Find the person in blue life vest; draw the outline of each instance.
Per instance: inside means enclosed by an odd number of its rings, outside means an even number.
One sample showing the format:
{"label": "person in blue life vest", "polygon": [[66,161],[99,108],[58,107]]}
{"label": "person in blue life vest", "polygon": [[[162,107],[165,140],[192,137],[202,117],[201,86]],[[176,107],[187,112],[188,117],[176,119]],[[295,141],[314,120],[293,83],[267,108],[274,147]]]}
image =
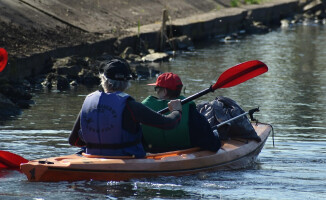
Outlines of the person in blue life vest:
{"label": "person in blue life vest", "polygon": [[93,155],[118,156],[132,156],[136,158],[144,157],[146,154],[142,144],[142,133],[141,124],[146,124],[150,126],[157,127],[164,129],[173,129],[180,123],[182,112],[182,106],[179,100],[175,100],[169,101],[168,106],[171,113],[168,115],[161,115],[140,103],[135,101],[131,96],[124,92],[130,85],[130,81],[132,78],[132,73],[127,62],[119,59],[115,59],[109,62],[100,64],[100,73],[101,85],[105,92],[97,91],[92,93],[87,96],[84,101],[80,112],[69,137],[69,144],[75,146],[82,147],[86,147],[86,153]]}
{"label": "person in blue life vest", "polygon": [[[143,133],[143,144],[146,151],[154,153],[179,150],[185,149],[193,147],[198,147],[216,152],[221,146],[220,140],[218,135],[214,134],[207,119],[197,111],[195,102],[191,101],[182,106],[182,118],[180,123],[176,128],[169,130],[149,126],[145,124],[142,125]],[[182,90],[183,84],[179,76],[170,72],[161,74],[157,79],[156,82],[148,85],[153,85],[158,97],[153,96],[149,96],[141,103],[156,111],[158,111],[167,107],[169,101],[177,99],[184,99],[185,97],[180,95]]]}

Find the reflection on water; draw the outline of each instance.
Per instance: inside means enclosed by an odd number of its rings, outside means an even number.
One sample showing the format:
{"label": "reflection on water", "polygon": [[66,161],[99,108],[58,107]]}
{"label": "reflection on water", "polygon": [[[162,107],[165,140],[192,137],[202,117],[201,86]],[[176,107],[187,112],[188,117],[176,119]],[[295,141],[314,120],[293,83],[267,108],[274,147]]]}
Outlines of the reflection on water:
{"label": "reflection on water", "polygon": [[173,184],[167,184],[157,183],[159,184],[148,182],[141,182],[137,181],[133,182],[107,182],[109,183],[95,181],[93,182],[81,182],[75,183],[71,186],[74,190],[83,194],[87,193],[91,195],[95,193],[104,195],[108,198],[118,198],[133,197],[138,196],[145,199],[150,199],[154,197],[161,198],[186,198],[191,196],[181,189],[183,185]]}
{"label": "reflection on water", "polygon": [[[23,199],[56,199],[60,198],[83,199],[107,199],[130,198],[149,199],[153,198],[162,199],[172,198],[197,199],[258,199],[321,199],[326,196],[324,187],[326,178],[326,128],[325,124],[326,112],[326,47],[326,31],[324,26],[311,25],[292,27],[277,30],[268,34],[248,36],[237,41],[221,44],[218,39],[201,43],[193,52],[183,52],[170,62],[161,64],[158,69],[162,71],[172,71],[180,75],[184,83],[186,96],[196,93],[214,84],[221,73],[230,67],[242,62],[250,60],[261,60],[269,66],[269,72],[232,88],[220,89],[195,101],[199,103],[211,100],[217,96],[223,95],[235,99],[246,111],[259,105],[261,111],[256,117],[263,122],[271,123],[275,130],[275,148],[270,137],[259,157],[257,165],[250,169],[209,173],[178,178],[170,177],[141,180],[133,180],[129,182],[107,182],[86,181],[71,183],[33,183],[27,182],[25,177],[17,171],[0,171],[0,198]],[[30,109],[24,110],[23,114],[10,121],[1,122],[0,129],[0,148],[14,152],[28,159],[61,155],[77,152],[78,148],[70,147],[66,141],[85,96],[97,88],[86,88],[82,86],[65,92],[45,91],[35,91],[33,99],[37,103]],[[133,82],[128,92],[139,101],[154,93],[153,88],[145,84],[155,80]]]}

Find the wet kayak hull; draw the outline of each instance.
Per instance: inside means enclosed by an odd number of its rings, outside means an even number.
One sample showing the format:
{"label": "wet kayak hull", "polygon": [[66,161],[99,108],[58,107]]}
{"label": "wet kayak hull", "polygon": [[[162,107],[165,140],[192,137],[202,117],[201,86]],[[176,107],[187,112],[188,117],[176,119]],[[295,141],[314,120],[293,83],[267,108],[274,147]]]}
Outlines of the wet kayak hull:
{"label": "wet kayak hull", "polygon": [[271,131],[271,126],[263,124],[254,125],[255,130],[262,140],[260,143],[252,140],[239,139],[224,141],[220,150],[216,153],[195,148],[185,150],[156,154],[151,154],[142,159],[104,157],[74,154],[65,156],[54,157],[43,159],[37,159],[21,165],[21,170],[27,177],[29,181],[43,181],[47,182],[60,181],[100,180],[107,181],[119,181],[133,179],[146,178],[162,176],[179,176],[211,171],[236,169],[245,168],[252,165],[261,151]]}

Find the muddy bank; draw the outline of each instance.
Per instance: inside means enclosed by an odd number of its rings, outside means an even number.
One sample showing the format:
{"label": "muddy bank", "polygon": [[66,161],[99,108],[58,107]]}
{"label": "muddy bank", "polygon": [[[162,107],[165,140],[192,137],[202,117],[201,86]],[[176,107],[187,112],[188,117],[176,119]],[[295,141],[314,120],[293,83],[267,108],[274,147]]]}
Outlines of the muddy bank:
{"label": "muddy bank", "polygon": [[[32,97],[28,92],[30,88],[35,87],[63,90],[78,86],[78,84],[98,84],[98,63],[103,60],[108,60],[115,56],[121,56],[128,60],[140,80],[159,73],[155,68],[156,63],[168,60],[174,54],[166,54],[165,51],[173,52],[177,50],[190,50],[196,42],[220,35],[226,40],[237,37],[241,34],[266,33],[273,27],[283,24],[299,23],[309,18],[319,20],[325,17],[325,4],[318,1],[303,3],[296,1],[273,1],[259,5],[251,5],[232,8],[229,1],[222,7],[217,7],[221,1],[205,1],[201,3],[194,1],[180,1],[180,5],[172,5],[172,11],[168,10],[167,15],[162,18],[162,9],[168,5],[149,8],[145,1],[127,1],[127,4],[115,5],[105,5],[114,8],[115,15],[110,14],[99,6],[95,6],[91,11],[102,13],[111,20],[106,26],[95,24],[96,20],[90,21],[73,20],[77,15],[78,11],[69,5],[64,5],[63,10],[69,8],[68,15],[58,15],[62,10],[51,10],[48,1],[39,1],[41,5],[30,4],[32,1],[19,1],[34,12],[47,16],[39,22],[30,27],[23,27],[19,25],[19,21],[27,22],[23,19],[1,22],[2,38],[0,45],[5,47],[9,51],[10,59],[7,67],[0,75],[0,100],[2,107],[1,116],[11,116],[19,113],[20,109],[29,107]],[[129,7],[137,8],[138,20],[130,20],[135,16],[129,13],[136,12]],[[82,8],[89,6],[86,1],[81,1]],[[105,23],[99,14],[99,24]],[[1,1],[0,5],[8,2],[15,4],[10,1]],[[83,14],[81,19],[87,18],[88,15]],[[148,17],[147,9],[153,15]],[[146,8],[146,12],[141,12],[141,8]],[[50,25],[45,23],[51,19]],[[125,17],[122,13],[128,13]],[[140,4],[135,7],[136,2]]]}
{"label": "muddy bank", "polygon": [[[321,7],[323,2],[316,0],[310,3],[305,1],[301,2],[297,0],[269,0],[263,1],[259,4],[243,5],[239,3],[244,1],[218,0],[212,1],[182,0],[174,2],[166,0],[153,1],[147,0],[126,0],[121,2],[100,0],[93,3],[86,0],[78,1],[79,0],[51,2],[44,0],[37,1],[29,0],[12,1],[8,0],[1,0],[0,5],[0,46],[6,49],[10,55],[8,65],[0,76],[13,80],[20,80],[24,78],[38,75],[47,70],[50,59],[67,57],[72,55],[94,57],[105,53],[113,55],[120,55],[127,47],[131,47],[135,54],[141,54],[144,48],[159,51],[164,51],[166,46],[175,49],[177,45],[167,40],[174,37],[187,36],[194,42],[218,35],[236,33],[242,30],[248,33],[268,31],[268,27],[280,25],[280,20],[289,17],[304,10],[316,13],[316,10],[323,11],[318,15],[323,15],[324,11]],[[234,2],[238,2],[237,7],[232,7]],[[162,10],[166,10],[164,17]],[[304,8],[307,4],[310,8]]]}

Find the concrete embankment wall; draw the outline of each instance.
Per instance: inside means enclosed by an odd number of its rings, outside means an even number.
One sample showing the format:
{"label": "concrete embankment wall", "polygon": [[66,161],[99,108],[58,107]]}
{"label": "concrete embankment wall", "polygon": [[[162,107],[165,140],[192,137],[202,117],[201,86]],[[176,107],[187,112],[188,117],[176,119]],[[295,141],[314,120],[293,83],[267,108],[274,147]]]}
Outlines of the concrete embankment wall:
{"label": "concrete embankment wall", "polygon": [[[174,20],[168,25],[173,31],[173,36],[177,36],[186,35],[195,41],[197,41],[221,34],[226,34],[239,31],[243,29],[245,24],[248,24],[253,21],[258,21],[267,26],[280,23],[281,19],[292,16],[296,13],[300,12],[299,0],[275,0],[270,3],[265,3],[262,5],[245,6],[240,8],[229,8],[181,19]],[[159,45],[159,36],[161,24],[151,24],[128,29],[130,33],[126,36],[111,38],[105,38],[101,41],[73,46],[55,49],[42,53],[33,54],[27,57],[17,58],[9,58],[9,62],[6,68],[0,75],[13,80],[21,79],[37,75],[44,72],[49,69],[48,61],[52,58],[60,58],[74,55],[81,56],[96,56],[105,52],[109,54],[116,55],[122,52],[125,48],[129,46],[135,49],[139,43],[139,36],[148,46],[148,48],[158,49]]]}
{"label": "concrete embankment wall", "polygon": [[[249,24],[254,21],[262,23],[267,26],[280,24],[280,20],[292,16],[301,11],[298,1],[294,0],[292,1],[278,1],[271,3],[267,3],[263,5],[255,5],[247,6],[244,8],[230,8],[214,12],[189,17],[182,19],[178,19],[172,22],[172,28],[176,36],[187,35],[195,41],[229,33],[237,32],[243,29],[246,24]],[[160,24],[152,24],[141,27],[141,37],[147,39],[155,40],[160,29]],[[119,40],[128,40],[129,42],[124,43],[130,43],[130,39],[131,38],[119,38]],[[152,49],[159,44],[156,43],[152,44]],[[137,28],[132,28],[131,30],[136,33]],[[120,47],[124,48],[126,46],[123,45]]]}
{"label": "concrete embankment wall", "polygon": [[105,52],[112,54],[114,53],[114,44],[117,40],[117,38],[111,38],[98,42],[90,44],[82,44],[74,46],[58,48],[53,50],[42,53],[37,53],[26,57],[16,58],[9,58],[8,63],[6,67],[0,76],[10,79],[8,80],[19,80],[23,79],[27,77],[33,77],[47,72],[52,67],[51,62],[51,58],[61,58],[74,55],[88,57],[100,55]]}

